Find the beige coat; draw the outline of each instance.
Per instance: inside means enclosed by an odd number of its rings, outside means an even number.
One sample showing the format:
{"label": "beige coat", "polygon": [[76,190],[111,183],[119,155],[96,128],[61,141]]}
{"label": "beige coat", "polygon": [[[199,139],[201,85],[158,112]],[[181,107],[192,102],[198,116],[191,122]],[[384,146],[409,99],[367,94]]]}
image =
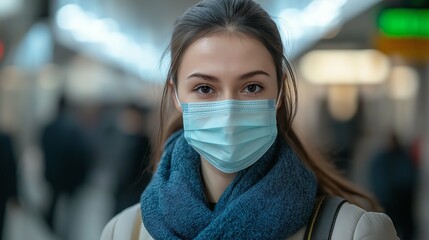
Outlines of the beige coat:
{"label": "beige coat", "polygon": [[[395,240],[399,239],[397,236],[396,231],[391,220],[386,214],[373,212],[368,212],[356,206],[346,202],[339,211],[333,231],[332,240]],[[151,240],[153,239],[144,226],[141,221],[140,210],[139,204],[137,204],[125,210],[110,220],[103,230],[100,240]],[[304,238],[305,230],[305,226],[287,240],[301,240]]]}

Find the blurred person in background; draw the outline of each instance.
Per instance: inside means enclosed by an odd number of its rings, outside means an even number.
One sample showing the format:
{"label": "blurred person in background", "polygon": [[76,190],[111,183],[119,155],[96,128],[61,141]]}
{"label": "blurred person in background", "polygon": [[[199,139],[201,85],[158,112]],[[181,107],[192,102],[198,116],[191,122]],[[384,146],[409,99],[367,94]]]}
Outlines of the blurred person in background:
{"label": "blurred person in background", "polygon": [[422,150],[423,144],[422,137],[418,136],[411,141],[410,151],[412,160],[413,160],[415,166],[418,168],[420,167],[422,160]]}
{"label": "blurred person in background", "polygon": [[17,198],[17,177],[16,160],[12,140],[10,136],[0,131],[0,240],[3,239],[3,230],[6,210],[6,206],[9,200]]}
{"label": "blurred person in background", "polygon": [[[142,194],[140,203],[126,209],[111,220],[106,226],[101,236],[103,240],[124,239],[303,239],[307,233],[310,239],[313,233],[322,239],[330,237],[334,240],[345,239],[397,239],[395,228],[386,214],[367,211],[357,206],[363,200],[375,209],[377,205],[373,199],[355,187],[340,174],[334,166],[304,146],[292,126],[296,108],[297,87],[291,67],[285,56],[281,37],[276,24],[266,11],[253,1],[245,0],[205,0],[188,9],[175,23],[170,44],[171,59],[161,103],[159,137],[153,164],[156,171],[151,181]],[[316,215],[324,199],[337,199],[341,204],[338,208],[327,210],[337,217],[328,226],[328,236],[312,232],[312,218],[313,208]]]}
{"label": "blurred person in background", "polygon": [[91,150],[83,133],[81,128],[67,110],[67,105],[65,96],[64,95],[59,98],[57,117],[42,130],[41,139],[41,147],[44,157],[44,166],[45,168],[44,175],[52,190],[52,199],[47,213],[45,217],[47,223],[52,230],[55,231],[55,212],[59,198],[65,195],[70,197],[76,190],[84,184],[89,171],[92,157]]}
{"label": "blurred person in background", "polygon": [[401,239],[407,240],[414,239],[415,229],[414,208],[417,185],[417,179],[418,173],[415,165],[408,150],[402,147],[395,133],[390,133],[387,146],[375,155],[370,164],[370,182],[372,190],[387,214],[391,217]]}
{"label": "blurred person in background", "polygon": [[327,155],[331,157],[340,171],[344,172],[345,176],[350,176],[352,162],[351,161],[356,145],[362,131],[362,127],[361,125],[363,117],[363,105],[360,97],[358,101],[358,106],[355,114],[349,118],[345,119],[338,119],[338,117],[334,117],[330,112],[327,99],[322,100],[321,107],[320,124],[324,127],[320,130],[323,136],[324,148],[328,150]]}
{"label": "blurred person in background", "polygon": [[141,193],[150,181],[151,175],[149,168],[151,149],[150,144],[150,140],[145,130],[148,124],[148,117],[149,109],[132,103],[126,105],[119,115],[119,128],[124,136],[125,145],[120,158],[120,163],[118,171],[118,182],[115,195],[116,195],[116,202],[115,215],[126,208],[137,203],[139,201]]}

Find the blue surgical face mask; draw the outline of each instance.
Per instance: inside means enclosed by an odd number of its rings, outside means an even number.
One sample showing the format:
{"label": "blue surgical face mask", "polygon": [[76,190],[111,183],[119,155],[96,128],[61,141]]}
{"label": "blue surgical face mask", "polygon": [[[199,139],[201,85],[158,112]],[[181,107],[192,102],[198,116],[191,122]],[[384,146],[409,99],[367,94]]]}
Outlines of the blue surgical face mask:
{"label": "blue surgical face mask", "polygon": [[275,141],[277,135],[276,118],[276,100],[250,100],[246,101],[238,100],[224,100],[222,101],[183,103],[181,104],[183,116],[184,134],[185,138],[190,145],[212,165],[221,171],[227,173],[232,173],[237,172],[250,166],[263,156]]}

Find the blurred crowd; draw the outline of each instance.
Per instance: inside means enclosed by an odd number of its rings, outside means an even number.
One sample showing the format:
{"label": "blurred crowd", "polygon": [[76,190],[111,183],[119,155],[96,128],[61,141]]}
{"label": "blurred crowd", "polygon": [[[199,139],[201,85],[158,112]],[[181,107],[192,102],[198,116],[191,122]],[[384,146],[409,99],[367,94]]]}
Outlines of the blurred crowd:
{"label": "blurred crowd", "polygon": [[[0,234],[8,239],[14,239],[11,215],[18,209],[34,216],[46,231],[51,232],[54,239],[76,239],[78,235],[73,233],[74,229],[69,227],[75,220],[83,216],[76,216],[73,205],[82,194],[82,189],[90,187],[103,188],[110,200],[99,197],[95,200],[103,206],[103,202],[111,202],[103,215],[98,216],[99,226],[104,225],[109,218],[139,201],[141,193],[150,180],[151,176],[150,160],[151,154],[151,142],[150,129],[153,125],[150,121],[152,109],[139,103],[130,102],[116,105],[79,104],[71,103],[64,94],[58,96],[56,111],[52,118],[36,131],[34,140],[38,154],[30,155],[30,161],[39,162],[38,172],[33,172],[37,178],[29,180],[40,182],[41,186],[26,182],[27,167],[34,167],[34,162],[27,166],[25,160],[18,161],[20,156],[14,144],[14,134],[0,133],[0,160],[1,168],[0,195],[1,230],[5,229],[5,221],[10,230]],[[38,195],[42,198],[41,203],[37,204],[37,195],[31,194],[32,191],[45,191],[44,196]],[[96,233],[100,233],[101,229],[96,229]],[[27,188],[32,188],[29,192]]]}

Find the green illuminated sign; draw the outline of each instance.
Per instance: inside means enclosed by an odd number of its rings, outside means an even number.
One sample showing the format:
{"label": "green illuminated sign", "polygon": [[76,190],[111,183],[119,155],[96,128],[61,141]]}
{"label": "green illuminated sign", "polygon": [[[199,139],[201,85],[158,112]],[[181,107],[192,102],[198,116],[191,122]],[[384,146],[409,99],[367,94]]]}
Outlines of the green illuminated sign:
{"label": "green illuminated sign", "polygon": [[379,16],[378,21],[378,25],[380,30],[386,35],[390,37],[407,38],[405,37],[422,38],[429,38],[429,9],[409,9],[393,8],[391,9],[386,9],[382,10]]}

